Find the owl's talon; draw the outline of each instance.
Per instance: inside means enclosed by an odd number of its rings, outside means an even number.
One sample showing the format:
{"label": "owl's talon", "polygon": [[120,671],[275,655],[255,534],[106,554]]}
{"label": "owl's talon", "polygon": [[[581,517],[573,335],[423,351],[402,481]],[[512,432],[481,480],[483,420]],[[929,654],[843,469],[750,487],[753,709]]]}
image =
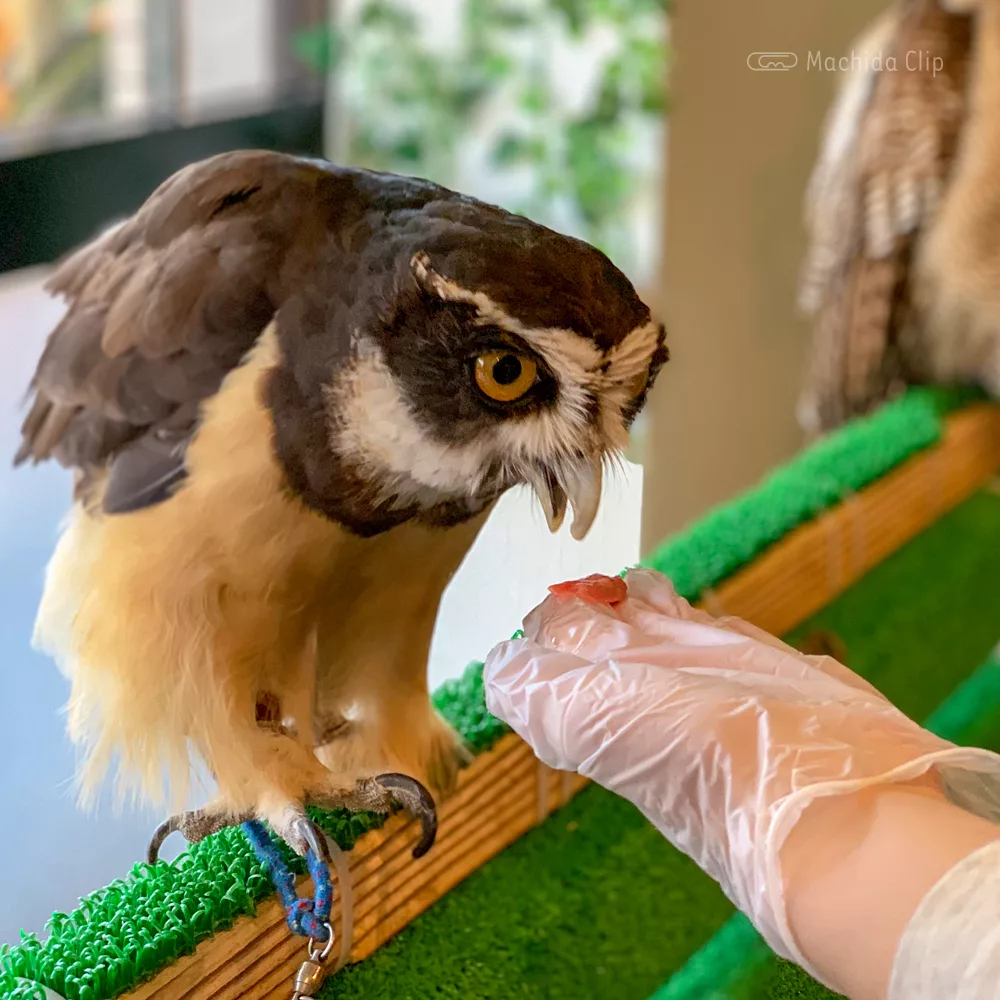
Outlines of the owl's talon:
{"label": "owl's talon", "polygon": [[[421,836],[411,855],[417,859],[428,852],[435,841],[438,821],[435,802],[429,791],[417,780],[401,773],[388,773],[358,783],[353,793],[326,794],[306,797],[319,807],[332,808],[343,806],[355,811],[369,809],[379,812],[388,812],[395,803],[421,823]],[[166,838],[177,831],[190,843],[195,843],[227,827],[238,826],[250,820],[264,818],[251,811],[240,815],[209,807],[177,814],[164,821],[155,831],[147,849],[147,864],[154,865],[158,862],[160,850]],[[331,858],[325,834],[306,816],[302,805],[291,805],[279,815],[271,815],[270,824],[275,834],[303,858],[310,851],[320,860],[329,864]]]}
{"label": "owl's talon", "polygon": [[216,812],[209,809],[197,809],[174,815],[160,824],[154,832],[147,849],[146,859],[148,864],[155,865],[159,859],[159,852],[165,840],[174,832],[180,832],[189,844],[198,843],[206,837],[230,826],[236,826],[253,817],[250,813],[237,817],[223,812]]}
{"label": "owl's talon", "polygon": [[147,864],[152,866],[157,864],[159,859],[159,852],[164,842],[170,834],[179,831],[180,816],[175,816],[169,818],[160,824],[154,832],[147,848],[146,857]]}
{"label": "owl's talon", "polygon": [[427,789],[417,780],[399,773],[388,773],[377,776],[374,781],[385,790],[394,801],[413,817],[420,820],[422,830],[420,839],[412,852],[412,858],[420,858],[428,852],[435,842],[438,822],[435,802]]}
{"label": "owl's talon", "polygon": [[284,838],[286,842],[299,855],[304,857],[307,850],[312,852],[315,857],[326,863],[330,863],[331,859],[328,842],[324,833],[316,824],[303,815],[292,821],[289,831]]}

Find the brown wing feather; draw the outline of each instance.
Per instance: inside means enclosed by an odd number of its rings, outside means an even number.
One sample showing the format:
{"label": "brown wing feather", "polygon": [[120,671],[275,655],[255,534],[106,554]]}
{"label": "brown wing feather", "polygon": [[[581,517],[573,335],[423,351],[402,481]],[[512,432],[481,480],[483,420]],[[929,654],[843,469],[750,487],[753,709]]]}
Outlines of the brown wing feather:
{"label": "brown wing feather", "polygon": [[76,470],[84,491],[95,471],[112,466],[106,507],[123,511],[154,501],[183,475],[183,450],[195,427],[200,403],[212,395],[257,339],[301,274],[293,259],[306,260],[320,235],[315,219],[316,186],[331,175],[319,165],[276,154],[256,151],[226,154],[190,166],[165,182],[132,217],[70,255],[55,271],[47,288],[68,301],[68,312],[49,337],[31,384],[32,404],[22,428],[22,441],[15,462],[53,458]]}
{"label": "brown wing feather", "polygon": [[[943,11],[934,0],[907,0],[885,13],[853,46],[862,59],[861,69],[843,86],[827,123],[823,149],[810,182],[806,214],[810,240],[800,291],[800,304],[814,319],[812,357],[799,417],[808,430],[823,431],[880,403],[906,375],[906,360],[900,353],[899,332],[910,316],[909,277],[914,245],[938,208],[954,159],[965,112],[965,87],[971,40],[969,17]],[[881,53],[882,67],[873,58]]]}

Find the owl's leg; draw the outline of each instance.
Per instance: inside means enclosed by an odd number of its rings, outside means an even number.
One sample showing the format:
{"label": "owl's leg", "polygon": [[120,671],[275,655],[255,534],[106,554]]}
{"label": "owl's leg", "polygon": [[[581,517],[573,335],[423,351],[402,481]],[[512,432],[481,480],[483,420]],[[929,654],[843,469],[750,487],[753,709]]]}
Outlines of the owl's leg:
{"label": "owl's leg", "polygon": [[411,854],[416,858],[426,854],[436,837],[437,819],[435,804],[428,791],[416,780],[400,774],[386,773],[373,778],[357,781],[351,788],[343,788],[334,780],[321,780],[317,787],[307,789],[299,801],[287,801],[281,806],[264,801],[254,808],[235,810],[221,800],[200,809],[188,811],[169,818],[156,829],[147,851],[147,863],[156,864],[162,844],[171,833],[179,831],[189,843],[196,843],[223,829],[256,819],[266,821],[277,835],[302,857],[309,851],[326,860],[330,860],[324,838],[305,813],[308,805],[328,809],[344,808],[353,812],[363,811],[387,814],[399,807],[421,822],[421,837]]}
{"label": "owl's leg", "polygon": [[252,820],[263,821],[300,856],[324,841],[306,817],[307,806],[387,813],[400,806],[422,821],[423,832],[417,853],[426,852],[434,838],[436,819],[433,801],[420,783],[393,773],[391,767],[363,778],[326,769],[314,753],[313,715],[315,683],[315,647],[307,621],[288,614],[277,623],[274,635],[254,633],[248,625],[216,632],[216,644],[224,651],[227,677],[240,679],[228,686],[234,696],[220,700],[202,730],[201,747],[203,758],[210,762],[219,791],[217,800],[204,808],[174,816],[161,825],[150,847],[151,864],[164,838],[175,830],[194,843],[222,828]]}
{"label": "owl's leg", "polygon": [[317,597],[316,708],[317,757],[334,773],[365,779],[388,770],[414,776],[442,797],[454,788],[460,768],[471,758],[455,731],[438,715],[430,701],[427,673],[429,653],[442,595],[489,515],[489,508],[476,517],[448,529],[409,523],[388,532],[369,548],[353,574],[340,569],[330,575],[325,591]]}
{"label": "owl's leg", "polygon": [[428,691],[425,660],[418,655],[394,657],[380,663],[368,662],[354,673],[320,669],[317,695],[316,756],[334,773],[363,778],[388,770],[415,776],[439,796],[446,796],[454,789],[459,771],[472,759],[456,731],[434,710]]}

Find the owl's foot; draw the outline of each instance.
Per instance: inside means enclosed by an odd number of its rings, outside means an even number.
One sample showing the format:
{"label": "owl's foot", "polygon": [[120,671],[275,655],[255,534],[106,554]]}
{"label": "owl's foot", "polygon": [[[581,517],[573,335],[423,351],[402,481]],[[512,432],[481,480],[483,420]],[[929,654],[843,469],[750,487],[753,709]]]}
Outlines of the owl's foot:
{"label": "owl's foot", "polygon": [[237,813],[219,806],[209,806],[179,814],[167,820],[157,828],[147,850],[147,863],[156,865],[163,842],[173,832],[180,832],[189,843],[195,843],[225,828],[256,819],[267,821],[276,835],[303,857],[310,851],[323,860],[329,860],[325,837],[307,817],[304,806],[313,805],[324,809],[345,808],[353,812],[368,811],[387,815],[395,808],[401,808],[421,823],[421,838],[411,853],[414,858],[422,857],[433,846],[437,829],[437,815],[434,800],[421,783],[403,774],[387,773],[374,778],[358,781],[352,790],[334,792],[323,790],[307,795],[304,804],[290,804],[276,813],[270,809],[264,813],[251,810]]}

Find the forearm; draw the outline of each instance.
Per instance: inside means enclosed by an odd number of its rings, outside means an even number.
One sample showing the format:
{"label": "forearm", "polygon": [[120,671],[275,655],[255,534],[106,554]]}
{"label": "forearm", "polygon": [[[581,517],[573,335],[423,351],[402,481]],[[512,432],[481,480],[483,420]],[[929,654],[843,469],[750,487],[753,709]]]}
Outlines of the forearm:
{"label": "forearm", "polygon": [[901,937],[918,906],[939,879],[964,858],[1000,837],[1000,827],[952,804],[931,779],[905,785],[882,786],[851,795],[820,800],[807,809],[781,851],[789,922],[804,955],[851,1000],[885,1000],[894,960]]}

